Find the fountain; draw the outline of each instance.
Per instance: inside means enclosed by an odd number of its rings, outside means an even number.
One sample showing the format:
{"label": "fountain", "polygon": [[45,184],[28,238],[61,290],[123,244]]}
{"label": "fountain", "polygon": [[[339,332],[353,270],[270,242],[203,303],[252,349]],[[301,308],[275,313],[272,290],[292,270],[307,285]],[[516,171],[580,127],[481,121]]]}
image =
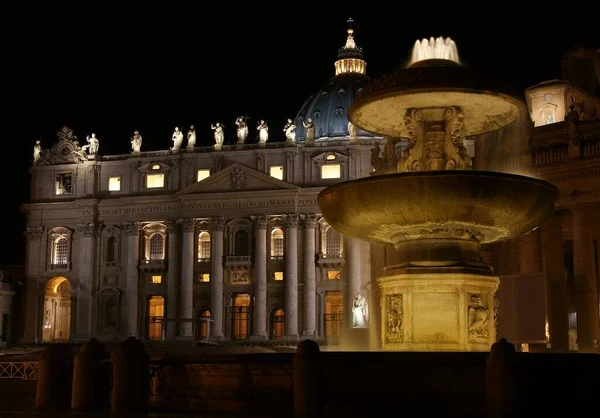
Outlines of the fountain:
{"label": "fountain", "polygon": [[503,128],[526,113],[526,105],[513,94],[498,79],[486,76],[459,64],[455,45],[450,39],[416,42],[411,65],[406,68],[373,80],[355,101],[348,111],[351,122],[364,130],[386,136],[393,146],[401,137],[408,144],[391,170],[381,169],[370,177],[342,183],[326,188],[317,199],[323,216],[332,227],[346,235],[374,242],[393,244],[398,252],[398,262],[385,268],[383,277],[377,278],[381,291],[382,350],[423,351],[487,351],[496,339],[497,302],[495,296],[499,281],[491,267],[480,256],[480,245],[516,238],[536,228],[552,213],[558,198],[558,190],[549,183],[521,175],[472,170],[472,161],[463,143],[463,139]]}

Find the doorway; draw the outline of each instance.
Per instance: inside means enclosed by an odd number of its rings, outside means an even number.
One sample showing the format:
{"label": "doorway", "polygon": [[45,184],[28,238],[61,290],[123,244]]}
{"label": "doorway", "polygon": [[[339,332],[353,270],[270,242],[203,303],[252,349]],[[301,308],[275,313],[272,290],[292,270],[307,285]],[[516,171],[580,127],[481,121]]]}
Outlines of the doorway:
{"label": "doorway", "polygon": [[234,340],[244,340],[248,339],[249,335],[250,309],[250,295],[246,293],[241,293],[234,295],[231,309],[232,319],[232,336]]}
{"label": "doorway", "polygon": [[58,277],[52,278],[45,287],[44,310],[42,336],[42,342],[67,342],[70,337],[71,315],[71,287],[69,281],[64,277]]}
{"label": "doorway", "polygon": [[279,340],[283,338],[285,329],[284,327],[285,313],[283,309],[277,308],[273,310],[271,318],[271,338],[275,340]]}
{"label": "doorway", "polygon": [[148,340],[162,340],[163,338],[164,307],[164,299],[162,296],[158,296],[154,295],[156,296],[151,296],[148,300]]}
{"label": "doorway", "polygon": [[343,312],[343,294],[339,291],[328,291],[325,295],[325,311],[324,315],[325,323],[325,338],[334,338],[339,337],[342,328]]}

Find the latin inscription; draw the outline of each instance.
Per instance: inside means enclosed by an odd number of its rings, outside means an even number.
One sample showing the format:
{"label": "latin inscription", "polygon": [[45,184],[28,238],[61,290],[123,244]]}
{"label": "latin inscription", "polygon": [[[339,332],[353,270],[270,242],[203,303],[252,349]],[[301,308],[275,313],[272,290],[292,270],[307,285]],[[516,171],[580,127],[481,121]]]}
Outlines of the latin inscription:
{"label": "latin inscription", "polygon": [[[99,216],[103,217],[132,215],[139,214],[151,214],[177,212],[193,211],[207,209],[245,209],[290,206],[317,206],[317,199],[303,199],[299,200],[293,199],[269,199],[267,200],[229,201],[220,201],[177,204],[171,204],[155,206],[116,208],[99,209]],[[92,210],[90,209],[83,209],[83,216],[92,216]]]}

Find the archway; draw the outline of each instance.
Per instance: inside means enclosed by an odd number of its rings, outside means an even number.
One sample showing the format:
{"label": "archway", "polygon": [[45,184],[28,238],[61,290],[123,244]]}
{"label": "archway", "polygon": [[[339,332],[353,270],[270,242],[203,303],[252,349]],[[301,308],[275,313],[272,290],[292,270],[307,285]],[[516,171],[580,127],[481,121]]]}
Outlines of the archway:
{"label": "archway", "polygon": [[42,341],[47,342],[68,341],[70,337],[71,315],[71,286],[68,280],[64,277],[59,276],[50,280],[47,284],[45,290]]}

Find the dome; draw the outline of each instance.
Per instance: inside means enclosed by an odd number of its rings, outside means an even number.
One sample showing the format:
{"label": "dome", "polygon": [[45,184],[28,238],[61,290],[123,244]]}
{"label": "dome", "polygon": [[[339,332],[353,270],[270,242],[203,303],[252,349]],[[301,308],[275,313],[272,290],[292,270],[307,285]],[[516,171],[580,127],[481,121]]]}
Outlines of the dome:
{"label": "dome", "polygon": [[[315,140],[348,137],[348,125],[349,121],[347,112],[357,96],[371,79],[366,74],[366,64],[361,48],[357,46],[354,40],[354,32],[353,28],[347,28],[347,43],[338,50],[338,59],[334,62],[335,74],[330,81],[319,89],[306,100],[294,119],[296,126],[296,137],[299,142],[306,139],[306,130],[302,123],[311,118],[315,126]],[[375,135],[359,129],[358,136],[373,136]],[[347,22],[352,23],[351,18]]]}

